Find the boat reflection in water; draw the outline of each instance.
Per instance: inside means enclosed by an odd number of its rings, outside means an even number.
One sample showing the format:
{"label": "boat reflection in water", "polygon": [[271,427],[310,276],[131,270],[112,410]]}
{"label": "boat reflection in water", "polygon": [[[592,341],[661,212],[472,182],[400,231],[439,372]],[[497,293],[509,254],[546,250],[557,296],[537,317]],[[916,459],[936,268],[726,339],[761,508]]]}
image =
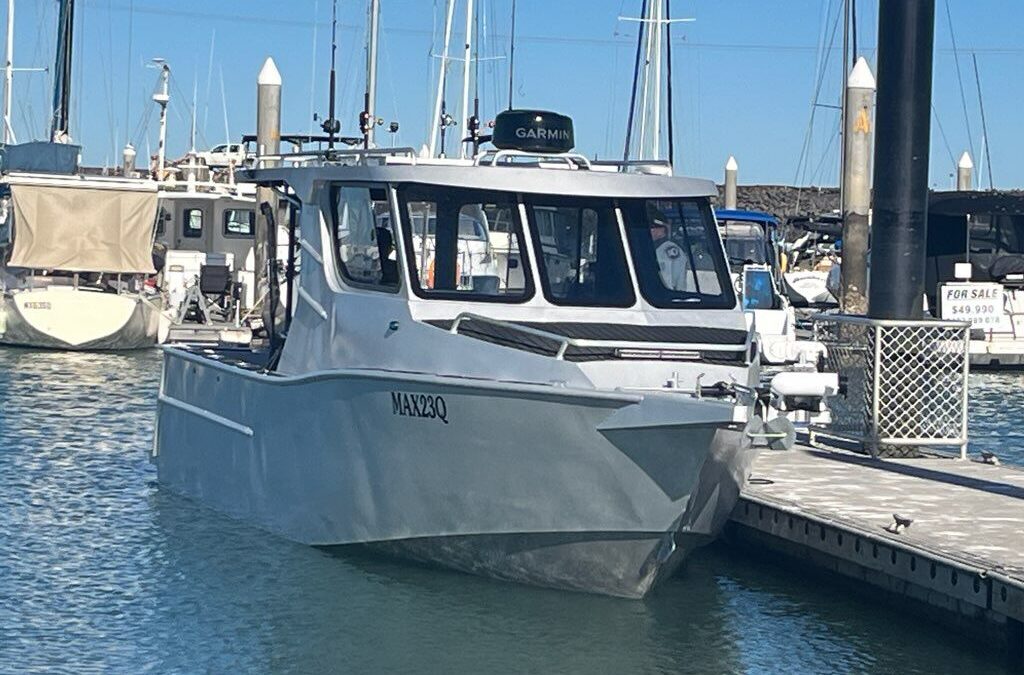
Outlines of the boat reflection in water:
{"label": "boat reflection in water", "polygon": [[[756,349],[737,301],[709,202],[716,189],[710,181],[628,173],[615,166],[596,167],[578,155],[494,152],[476,161],[425,160],[403,150],[359,151],[298,166],[242,172],[242,179],[285,192],[300,211],[295,239],[302,256],[286,331],[266,353],[179,348],[166,350],[154,456],[162,485],[299,542],[323,547],[361,545],[500,579],[627,597],[642,597],[692,550],[717,535],[747,478],[752,451],[744,429],[757,376]],[[505,251],[467,265],[466,226],[473,233],[507,232]],[[555,114],[511,111],[500,124],[540,127],[572,124]]]}

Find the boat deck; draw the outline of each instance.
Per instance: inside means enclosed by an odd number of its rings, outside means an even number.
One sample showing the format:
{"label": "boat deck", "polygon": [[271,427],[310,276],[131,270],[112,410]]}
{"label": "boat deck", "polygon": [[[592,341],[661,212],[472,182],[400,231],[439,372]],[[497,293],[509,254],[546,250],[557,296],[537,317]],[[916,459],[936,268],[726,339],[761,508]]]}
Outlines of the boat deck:
{"label": "boat deck", "polygon": [[[1018,468],[942,457],[882,460],[839,450],[830,451],[800,446],[790,451],[764,451],[757,459],[727,531],[733,542],[755,549],[767,550],[920,602],[907,604],[940,609],[938,617],[979,626],[1019,660],[1024,648],[1024,472]],[[908,527],[896,528],[894,514],[913,521]]]}

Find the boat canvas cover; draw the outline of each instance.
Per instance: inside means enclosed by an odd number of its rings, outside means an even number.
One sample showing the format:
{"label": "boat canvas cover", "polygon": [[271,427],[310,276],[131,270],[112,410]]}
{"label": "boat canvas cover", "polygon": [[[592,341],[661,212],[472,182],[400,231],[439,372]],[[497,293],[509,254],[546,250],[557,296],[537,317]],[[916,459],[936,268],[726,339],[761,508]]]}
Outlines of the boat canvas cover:
{"label": "boat canvas cover", "polygon": [[87,272],[132,273],[155,274],[152,258],[152,248],[157,209],[157,193],[153,191],[65,186],[11,184],[14,209],[14,245],[8,267]]}

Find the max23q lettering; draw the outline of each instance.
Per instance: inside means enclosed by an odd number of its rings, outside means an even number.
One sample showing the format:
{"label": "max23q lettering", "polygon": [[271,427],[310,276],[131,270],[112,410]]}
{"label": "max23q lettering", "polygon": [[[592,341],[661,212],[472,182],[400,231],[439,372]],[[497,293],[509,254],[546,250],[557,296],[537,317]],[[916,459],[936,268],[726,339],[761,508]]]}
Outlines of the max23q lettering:
{"label": "max23q lettering", "polygon": [[394,415],[440,420],[445,424],[449,424],[447,406],[445,399],[441,396],[399,392],[391,392],[392,410]]}

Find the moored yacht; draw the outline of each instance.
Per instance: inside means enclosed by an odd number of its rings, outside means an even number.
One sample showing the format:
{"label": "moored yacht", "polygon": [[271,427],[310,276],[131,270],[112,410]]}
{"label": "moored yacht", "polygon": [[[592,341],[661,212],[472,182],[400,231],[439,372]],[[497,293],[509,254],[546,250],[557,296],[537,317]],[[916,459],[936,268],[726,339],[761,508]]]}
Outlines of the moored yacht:
{"label": "moored yacht", "polygon": [[[693,549],[716,536],[736,501],[753,453],[745,428],[758,375],[757,348],[737,301],[710,204],[716,186],[710,181],[629,173],[572,155],[571,129],[546,152],[523,153],[508,145],[471,160],[424,159],[401,149],[333,152],[293,166],[240,171],[240,179],[277,190],[297,212],[293,243],[302,260],[287,317],[266,352],[166,347],[153,459],[163,486],[296,541],[323,547],[361,545],[499,579],[628,597],[642,597]],[[503,264],[461,266],[467,219],[483,229],[482,240],[501,230],[509,240]],[[566,128],[567,119],[548,113],[499,114],[495,139]],[[664,265],[663,248],[679,252]]]}
{"label": "moored yacht", "polygon": [[785,365],[800,362],[813,363],[824,348],[819,343],[797,339],[796,317],[791,301],[783,288],[780,246],[779,221],[771,214],[755,211],[717,209],[716,218],[724,244],[735,287],[750,324],[757,333],[762,363],[770,365]]}
{"label": "moored yacht", "polygon": [[65,349],[130,349],[154,346],[157,340],[161,305],[160,294],[146,283],[153,273],[152,245],[157,201],[157,187],[149,181],[89,176],[10,172],[0,182],[0,344]]}

